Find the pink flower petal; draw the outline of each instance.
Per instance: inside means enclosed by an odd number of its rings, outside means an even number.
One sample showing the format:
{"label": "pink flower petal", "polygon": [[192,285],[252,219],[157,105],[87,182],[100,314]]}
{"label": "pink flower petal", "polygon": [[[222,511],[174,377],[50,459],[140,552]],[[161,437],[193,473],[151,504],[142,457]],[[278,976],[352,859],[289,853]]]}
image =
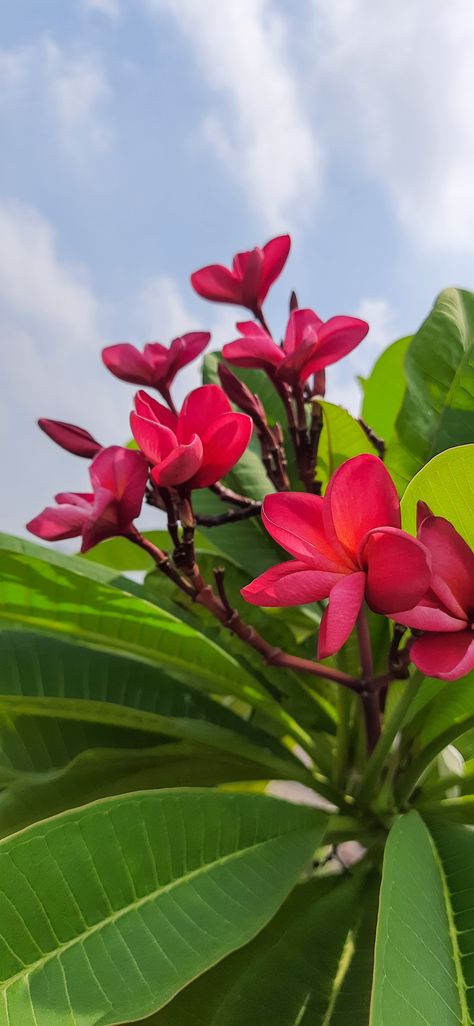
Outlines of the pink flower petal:
{"label": "pink flower petal", "polygon": [[250,604],[273,607],[300,605],[321,600],[327,596],[341,578],[338,574],[316,571],[309,568],[307,564],[296,560],[290,560],[272,567],[240,591],[242,595]]}
{"label": "pink flower petal", "polygon": [[332,570],[343,573],[354,566],[344,552],[335,551],[328,541],[324,529],[322,512],[323,500],[318,496],[302,493],[282,493],[269,494],[263,501],[262,518],[265,527],[274,540],[292,555],[307,562],[311,567],[323,570]]}
{"label": "pink flower petal", "polygon": [[433,631],[438,632],[445,631],[449,632],[463,630],[467,624],[464,618],[460,619],[454,617],[442,605],[437,596],[430,588],[420,602],[413,608],[401,611],[395,611],[390,614],[391,619],[408,627],[426,631]]}
{"label": "pink flower petal", "polygon": [[397,528],[386,528],[372,530],[363,546],[360,562],[367,571],[366,599],[373,611],[390,614],[400,608],[409,609],[422,599],[429,587],[431,576],[431,563],[428,551],[419,541]]}
{"label": "pink flower petal", "polygon": [[144,385],[154,385],[154,375],[151,365],[135,347],[128,343],[121,343],[104,348],[102,352],[102,359],[108,370],[121,380],[135,384]]}
{"label": "pink flower petal", "polygon": [[188,442],[194,434],[202,437],[219,416],[232,412],[231,405],[224,392],[218,385],[210,384],[195,389],[188,394],[184,402],[179,418],[177,432],[178,441]]}
{"label": "pink flower petal", "polygon": [[359,546],[367,533],[376,527],[389,526],[400,528],[400,512],[398,495],[388,472],[379,458],[368,454],[363,454],[350,459],[340,466],[330,480],[324,499],[323,514],[325,530],[329,540],[335,544],[339,541],[353,558],[357,557]]}
{"label": "pink flower petal", "polygon": [[224,345],[222,352],[223,357],[230,363],[242,367],[270,369],[281,364],[284,359],[284,353],[266,333],[262,332],[252,336],[248,334],[244,337]]}
{"label": "pink flower petal", "polygon": [[157,485],[165,487],[176,487],[190,480],[196,473],[201,465],[203,453],[202,441],[195,435],[188,444],[178,444],[172,450],[153,470],[151,476],[153,480]]}
{"label": "pink flower petal", "polygon": [[172,340],[169,350],[173,367],[175,372],[191,362],[198,356],[199,356],[209,343],[211,336],[209,332],[190,332]]}
{"label": "pink flower petal", "polygon": [[142,453],[118,446],[112,446],[101,451],[95,458],[90,468],[91,481],[96,495],[99,488],[107,490],[119,504],[119,519],[121,524],[128,526],[133,519],[139,515],[144,495],[148,473],[147,463]]}
{"label": "pink flower petal", "polygon": [[239,460],[248,446],[253,428],[252,419],[247,414],[229,412],[220,416],[214,422],[201,436],[203,451],[202,465],[190,482],[191,488],[207,487],[226,475]]}
{"label": "pink flower petal", "polygon": [[177,445],[177,438],[173,431],[161,424],[144,418],[132,412],[130,418],[130,423],[133,436],[141,451],[152,464],[159,464]]}
{"label": "pink flower petal", "polygon": [[364,598],[365,574],[359,571],[346,576],[339,580],[331,590],[328,604],[321,621],[318,638],[318,658],[322,659],[334,654],[342,647],[349,637],[354,627]]}
{"label": "pink flower petal", "polygon": [[449,634],[444,633],[426,634],[415,640],[410,651],[411,658],[419,670],[428,676],[446,680],[455,680],[465,676],[474,669],[474,635],[471,629]]}
{"label": "pink flower petal", "polygon": [[242,301],[245,306],[252,310],[256,310],[262,300],[260,296],[260,283],[262,274],[264,258],[263,250],[258,247],[256,247],[247,254],[238,254],[234,261],[235,265],[240,256],[240,266],[243,270],[242,285]]}
{"label": "pink flower petal", "polygon": [[151,421],[155,420],[175,433],[177,432],[178,418],[172,411],[142,390],[135,395],[135,409],[137,414]]}
{"label": "pink flower petal", "polygon": [[47,507],[38,515],[27,523],[26,527],[31,533],[44,540],[51,541],[62,540],[75,537],[81,534],[83,526],[90,512],[75,504],[71,505],[64,504],[57,507]]}
{"label": "pink flower petal", "polygon": [[444,605],[454,617],[467,618],[468,610],[474,610],[474,553],[450,522],[441,517],[429,516],[423,520],[419,532],[419,538],[428,548],[431,554],[433,577],[431,587]]}
{"label": "pink flower petal", "polygon": [[94,502],[95,497],[93,493],[72,493],[67,492],[63,493],[57,493],[55,496],[55,500],[57,504],[75,505],[90,512],[90,507]]}
{"label": "pink flower petal", "polygon": [[284,340],[284,350],[286,355],[289,355],[296,351],[303,342],[314,341],[318,338],[318,332],[323,323],[316,313],[310,309],[304,308],[298,308],[290,313]]}
{"label": "pink flower petal", "polygon": [[283,270],[289,254],[291,245],[291,240],[290,235],[286,234],[277,237],[266,243],[263,248],[263,266],[260,277],[259,296],[258,295],[259,303],[263,303],[270,287]]}
{"label": "pink flower petal", "polygon": [[369,325],[361,319],[343,316],[337,316],[330,319],[322,325],[318,333],[317,350],[305,366],[304,371],[305,379],[311,374],[340,360],[353,350],[365,337],[369,329]]}
{"label": "pink flower petal", "polygon": [[196,292],[204,298],[213,301],[225,302],[242,305],[242,290],[241,281],[229,270],[221,265],[209,265],[194,272],[190,278],[192,286]]}

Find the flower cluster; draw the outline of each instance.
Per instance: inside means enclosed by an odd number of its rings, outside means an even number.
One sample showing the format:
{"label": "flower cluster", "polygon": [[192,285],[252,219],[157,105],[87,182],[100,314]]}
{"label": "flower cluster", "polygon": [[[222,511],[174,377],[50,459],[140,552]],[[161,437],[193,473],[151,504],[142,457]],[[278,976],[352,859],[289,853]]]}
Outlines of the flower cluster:
{"label": "flower cluster", "polygon": [[[264,370],[283,402],[296,464],[305,492],[289,491],[284,431],[279,424],[268,423],[263,401],[222,363],[217,384],[207,384],[190,391],[178,413],[169,391],[177,372],[202,353],[211,338],[208,332],[191,332],[174,339],[167,348],[159,342],[148,343],[142,352],[126,342],[104,348],[102,355],[105,366],[120,380],[157,390],[163,403],[141,389],[136,394],[129,424],[137,450],[114,445],[104,448],[87,430],[65,422],[41,419],[38,424],[47,435],[69,452],[90,459],[91,492],[57,494],[56,503],[28,522],[29,531],[47,541],[81,537],[81,552],[112,536],[141,539],[134,525],[145,499],[167,513],[174,549],[176,571],[194,580],[202,581],[194,563],[192,492],[210,487],[240,508],[224,515],[224,522],[258,513],[260,504],[231,492],[221,483],[244,454],[254,433],[270,483],[276,490],[263,498],[262,519],[267,532],[292,558],[274,566],[243,588],[242,595],[250,605],[281,607],[326,601],[317,638],[320,660],[336,654],[364,615],[364,606],[415,632],[405,650],[422,673],[449,680],[461,677],[474,667],[474,554],[452,525],[420,503],[416,539],[402,530],[399,498],[387,469],[376,455],[361,455],[345,461],[334,473],[323,497],[318,493],[317,458],[322,415],[314,396],[323,394],[323,371],[361,344],[368,330],[367,323],[355,317],[337,316],[323,322],[313,310],[298,307],[293,292],[286,332],[281,346],[271,337],[261,306],[285,264],[290,248],[290,237],[281,235],[260,248],[235,255],[231,271],[222,265],[207,266],[191,275],[192,287],[206,299],[244,306],[257,320],[236,323],[239,337],[223,346],[223,359],[235,367]],[[209,589],[205,599],[214,613],[233,630],[237,621],[224,600],[209,599]],[[176,519],[181,520],[185,541],[179,538]],[[245,640],[258,637],[247,629],[240,633]],[[315,375],[312,389],[306,383]]]}

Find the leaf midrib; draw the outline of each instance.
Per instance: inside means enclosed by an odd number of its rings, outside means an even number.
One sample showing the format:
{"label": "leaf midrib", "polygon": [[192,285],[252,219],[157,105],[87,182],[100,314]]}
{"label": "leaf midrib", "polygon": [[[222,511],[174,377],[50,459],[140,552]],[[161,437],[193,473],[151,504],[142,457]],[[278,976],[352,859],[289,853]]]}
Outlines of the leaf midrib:
{"label": "leaf midrib", "polygon": [[448,924],[448,930],[452,948],[452,954],[462,1019],[462,1026],[473,1026],[467,1002],[467,984],[462,969],[462,958],[459,946],[457,931],[448,883],[442,861],[430,831],[428,831],[429,840],[431,845],[434,859],[441,881]]}
{"label": "leaf midrib", "polygon": [[[238,859],[249,851],[253,852],[275,841],[289,836],[289,833],[274,836],[245,847],[195,869],[125,906],[68,941],[47,953],[43,957],[0,984],[0,994],[8,991],[9,987],[19,980],[26,979],[34,972],[54,959],[59,959],[63,952],[77,945],[82,945],[89,937],[110,925],[129,913],[135,911],[148,903],[159,899],[160,895],[168,893],[196,878],[209,872],[215,867],[219,867],[233,860]],[[301,827],[291,831],[292,835],[310,832],[310,827]]]}

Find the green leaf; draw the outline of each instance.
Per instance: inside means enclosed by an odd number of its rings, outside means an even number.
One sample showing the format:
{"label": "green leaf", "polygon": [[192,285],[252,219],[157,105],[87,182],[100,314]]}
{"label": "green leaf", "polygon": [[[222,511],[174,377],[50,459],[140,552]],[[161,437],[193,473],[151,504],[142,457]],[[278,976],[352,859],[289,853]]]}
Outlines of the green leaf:
{"label": "green leaf", "polygon": [[395,423],[404,395],[406,384],[404,369],[405,354],[413,336],[408,336],[398,340],[388,347],[376,361],[367,379],[360,379],[364,395],[361,415],[364,421],[382,438],[387,442],[391,437]]}
{"label": "green leaf", "polygon": [[[102,724],[109,730],[118,729],[144,733],[142,744],[156,743],[158,736],[181,738],[228,751],[266,767],[277,775],[301,776],[302,768],[274,737],[257,729],[219,703],[169,677],[161,671],[135,660],[79,645],[49,636],[13,631],[0,631],[0,664],[2,668],[2,693],[0,697],[0,710],[12,725],[22,724],[26,716],[50,718],[63,721],[56,743],[62,744],[68,730],[65,721],[82,721],[82,731],[86,724]],[[28,755],[35,758],[33,748]]]}
{"label": "green leaf", "polygon": [[92,749],[83,751],[64,768],[47,772],[12,772],[3,778],[4,789],[0,794],[0,837],[7,836],[33,823],[100,798],[137,791],[186,786],[208,787],[244,781],[261,780],[263,771],[260,764],[202,745],[183,742],[168,743],[155,747],[120,750],[118,743],[116,749]]}
{"label": "green leaf", "polygon": [[448,449],[436,456],[420,470],[409,484],[402,498],[401,506],[404,529],[416,535],[416,510],[418,499],[426,502],[435,515],[444,517],[449,520],[470,545],[474,548],[474,444],[467,444]]}
{"label": "green leaf", "polygon": [[390,833],[385,852],[376,945],[370,1026],[399,1026],[406,1023],[414,1026],[471,1026],[474,1009],[474,964],[473,960],[474,912],[471,898],[474,887],[474,835],[470,829],[443,823],[429,828],[415,811],[397,820]]}
{"label": "green leaf", "polygon": [[435,696],[432,702],[425,706],[409,726],[408,735],[417,739],[418,753],[409,763],[406,770],[398,780],[398,793],[407,799],[429,765],[446,746],[474,727],[474,671],[461,680],[445,683]]}
{"label": "green leaf", "polygon": [[406,353],[405,366],[407,389],[396,423],[394,435],[388,447],[386,461],[401,495],[418,470],[435,455],[451,447],[472,441],[474,434],[474,294],[453,288],[442,291],[429,315],[413,338]]}
{"label": "green leaf", "polygon": [[234,694],[257,705],[263,704],[281,720],[280,708],[258,686],[257,682],[220,648],[205,637],[155,605],[101,581],[101,568],[81,560],[55,561],[50,552],[35,545],[34,556],[7,550],[0,551],[0,623],[20,629],[45,631],[52,635],[78,641],[88,646],[126,654],[151,665],[161,666],[186,683],[191,679],[193,684],[217,693]]}
{"label": "green leaf", "polygon": [[2,972],[0,1026],[66,1026],[67,1022],[90,1026],[105,1026],[151,1014],[168,1001],[192,979],[253,938],[279,909],[320,841],[326,817],[312,810],[261,796],[175,790],[108,799],[31,827],[0,843],[0,964]]}
{"label": "green leaf", "polygon": [[323,482],[323,491],[329,479],[337,468],[349,458],[364,453],[376,453],[375,449],[357,420],[352,417],[350,413],[341,407],[322,400],[320,404],[323,411],[323,428],[318,449],[317,478]]}
{"label": "green leaf", "polygon": [[[333,1026],[339,1015],[334,1018],[337,994],[355,956],[357,927],[361,916],[362,894],[374,910],[373,881],[363,872],[350,879],[319,879],[299,886],[267,927],[247,946],[229,957],[188,987],[172,1002],[142,1026],[233,1026],[245,1026],[256,1021],[277,1026]],[[371,975],[369,966],[365,978],[365,1018],[350,1016],[351,1026],[366,1026]],[[354,1014],[354,999],[351,1010]]]}

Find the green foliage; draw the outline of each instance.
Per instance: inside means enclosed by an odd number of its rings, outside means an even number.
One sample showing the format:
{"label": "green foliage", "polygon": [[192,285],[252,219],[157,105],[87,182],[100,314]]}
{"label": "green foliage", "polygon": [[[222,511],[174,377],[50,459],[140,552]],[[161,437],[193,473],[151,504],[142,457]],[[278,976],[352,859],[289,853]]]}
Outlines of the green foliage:
{"label": "green foliage", "polygon": [[0,949],[2,999],[0,1023],[64,1025],[73,1008],[84,1026],[104,1026],[153,1012],[202,971],[251,939],[271,918],[294,885],[321,836],[325,819],[321,813],[255,795],[218,795],[208,792],[173,790],[105,800],[29,828],[0,844],[0,899],[2,928],[9,938]]}
{"label": "green foliage", "polygon": [[474,1009],[473,993],[474,979],[472,952],[474,918],[470,894],[474,885],[474,834],[466,827],[436,823],[429,828],[414,811],[396,822],[390,834],[385,854],[376,942],[374,979],[370,1022],[375,1026],[398,1026],[402,1023],[418,1026],[434,1023],[438,1026],[470,1026]]}
{"label": "green foliage", "polygon": [[451,288],[441,293],[429,315],[413,338],[407,350],[404,365],[407,386],[387,454],[387,464],[402,494],[410,480],[428,460],[450,447],[472,441],[474,434],[474,294]]}
{"label": "green foliage", "polygon": [[397,340],[383,352],[376,362],[368,378],[359,378],[363,393],[362,417],[382,439],[387,442],[391,437],[403,397],[406,385],[404,370],[405,355],[411,342],[411,335]]}
{"label": "green foliage", "polygon": [[[249,607],[240,591],[254,576],[286,558],[255,516],[222,525],[198,527],[194,553],[204,582],[224,579],[227,623],[216,618],[196,590],[192,596],[158,571],[151,556],[124,538],[108,539],[83,556],[69,556],[17,539],[0,536],[0,1026],[111,1026],[139,1020],[143,1026],[429,1026],[470,1026],[474,1020],[472,877],[474,858],[474,672],[453,683],[387,671],[393,627],[388,619],[369,611],[367,620],[374,671],[362,674],[362,649],[354,632],[320,676],[312,672],[323,603],[285,609]],[[380,357],[363,385],[362,421],[387,444],[386,462],[399,488],[404,527],[414,535],[419,498],[474,544],[474,295],[449,288],[415,335],[396,341]],[[351,456],[378,452],[360,421],[322,399],[323,423],[315,475],[325,488],[332,473]],[[302,487],[282,401],[263,371],[235,371],[264,403],[269,424],[282,426],[292,490]],[[224,482],[230,489],[260,502],[272,488],[261,461],[256,431],[249,448]],[[353,683],[368,690],[375,679],[384,711],[382,734],[368,758],[362,706]],[[208,518],[229,508],[212,492],[202,488],[194,496],[197,515]],[[234,612],[266,641],[265,657],[232,630]],[[167,530],[147,532],[146,539],[166,553],[174,547]],[[204,360],[204,381],[216,383],[220,354],[211,353]],[[279,650],[300,663],[278,665]],[[347,674],[343,689],[330,677]],[[360,862],[347,871],[345,859]]]}
{"label": "green foliage", "polygon": [[471,546],[474,546],[474,526],[472,512],[474,508],[474,444],[468,444],[449,449],[435,457],[420,470],[409,484],[403,496],[401,506],[404,528],[411,533],[416,534],[416,509],[418,500],[425,501],[435,515],[444,517],[450,521]]}

